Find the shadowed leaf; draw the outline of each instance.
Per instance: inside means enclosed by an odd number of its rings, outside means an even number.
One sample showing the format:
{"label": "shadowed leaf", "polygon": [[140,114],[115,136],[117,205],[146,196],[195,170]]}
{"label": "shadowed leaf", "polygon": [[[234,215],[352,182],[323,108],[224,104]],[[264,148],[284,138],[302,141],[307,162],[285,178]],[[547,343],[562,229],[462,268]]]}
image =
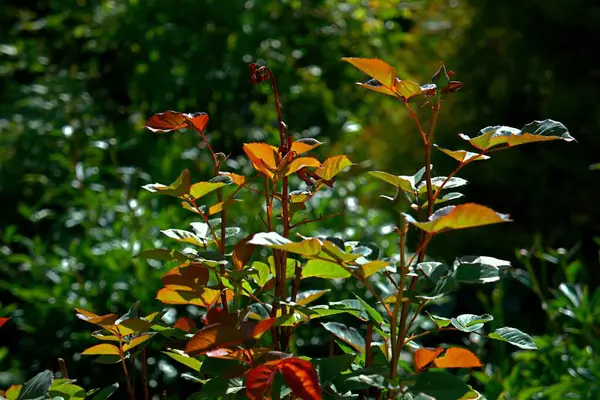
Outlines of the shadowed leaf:
{"label": "shadowed leaf", "polygon": [[149,184],[142,186],[142,188],[150,192],[179,198],[183,198],[190,192],[191,182],[191,177],[189,172],[186,168],[182,173],[177,179],[177,180],[168,186],[159,183]]}
{"label": "shadowed leaf", "polygon": [[123,347],[123,351],[125,352],[131,350],[141,344],[152,338],[155,334],[154,332],[150,333],[144,333],[131,339],[129,342],[124,344]]}
{"label": "shadowed leaf", "polygon": [[4,318],[0,318],[0,327],[1,327],[11,318],[6,318],[2,317]]}
{"label": "shadowed leaf", "polygon": [[321,163],[316,159],[312,157],[299,157],[294,159],[288,164],[283,168],[283,175],[286,176],[295,173],[302,168],[309,167],[317,168],[321,166]]}
{"label": "shadowed leaf", "polygon": [[316,300],[322,296],[330,291],[329,289],[325,289],[323,290],[309,290],[298,293],[297,296],[296,303],[300,305],[306,305]]}
{"label": "shadowed leaf", "polygon": [[[204,288],[200,291],[193,292],[189,291],[176,291],[164,288],[157,293],[156,299],[165,304],[188,304],[195,305],[207,308],[220,301],[220,291],[218,290],[208,288]],[[230,299],[234,296],[232,294],[228,289],[227,294],[227,298]]]}
{"label": "shadowed leaf", "polygon": [[243,343],[245,338],[242,332],[233,326],[219,323],[216,323],[205,327],[196,332],[192,338],[186,343],[185,353],[191,356],[201,355],[211,350],[222,347],[228,347]]}
{"label": "shadowed leaf", "polygon": [[184,128],[191,127],[198,131],[203,131],[208,123],[209,118],[207,114],[202,112],[191,114],[184,113],[173,111],[165,111],[167,112],[155,114],[147,120],[145,127],[153,132],[168,132]]}
{"label": "shadowed leaf", "polygon": [[478,284],[482,284],[498,281],[502,275],[504,269],[508,269],[511,265],[509,261],[502,260],[491,257],[481,256],[465,256],[458,259],[454,262],[454,269],[453,276],[455,280],[463,283]]}
{"label": "shadowed leaf", "polygon": [[169,349],[162,352],[180,363],[196,371],[200,371],[201,365],[201,361],[195,358],[189,356],[180,350]]}
{"label": "shadowed leaf", "polygon": [[364,335],[360,334],[356,329],[352,328],[340,323],[334,322],[329,322],[327,323],[322,323],[323,327],[340,339],[351,346],[358,351],[362,353],[365,349],[365,342]]}
{"label": "shadowed leaf", "polygon": [[16,400],[42,400],[48,398],[48,391],[52,384],[53,376],[52,371],[46,370],[36,375],[34,378],[33,378],[25,383],[22,387]]}
{"label": "shadowed leaf", "polygon": [[185,332],[189,333],[197,328],[196,324],[193,319],[189,318],[191,317],[186,317],[188,316],[180,318],[174,323],[173,327],[184,331]]}
{"label": "shadowed leaf", "polygon": [[412,393],[422,393],[431,396],[437,400],[453,400],[460,399],[464,395],[470,391],[468,386],[459,378],[445,371],[427,371],[417,375],[415,384],[412,387]]}
{"label": "shadowed leaf", "polygon": [[283,376],[285,383],[291,388],[294,395],[299,397],[303,400],[319,400],[322,398],[321,393],[321,389],[316,371],[313,365],[308,361],[298,358],[289,358],[280,361],[277,365]]}
{"label": "shadowed leaf", "polygon": [[232,257],[233,264],[236,270],[242,270],[252,257],[254,250],[256,246],[248,242],[254,237],[252,235],[245,238],[240,241],[235,245],[233,250]]}
{"label": "shadowed leaf", "polygon": [[201,291],[203,287],[205,287],[209,279],[209,270],[201,264],[197,263],[193,263],[191,264],[178,266],[168,271],[161,279],[164,287],[171,290],[192,291]]}
{"label": "shadowed leaf", "polygon": [[267,363],[254,368],[247,374],[246,389],[246,396],[251,400],[262,400],[271,398],[270,393],[277,370],[275,366],[270,363]]}

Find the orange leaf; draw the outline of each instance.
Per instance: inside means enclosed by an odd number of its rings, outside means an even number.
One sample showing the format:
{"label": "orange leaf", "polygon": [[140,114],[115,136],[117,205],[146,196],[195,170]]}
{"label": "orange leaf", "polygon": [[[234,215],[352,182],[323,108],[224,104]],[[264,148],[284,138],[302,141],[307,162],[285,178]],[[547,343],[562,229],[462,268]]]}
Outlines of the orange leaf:
{"label": "orange leaf", "polygon": [[278,158],[277,149],[265,143],[250,143],[243,145],[243,149],[249,158],[254,168],[265,175],[272,179],[274,175],[274,170],[276,170],[278,162]]}
{"label": "orange leaf", "polygon": [[110,314],[99,316],[86,310],[76,308],[77,314],[76,316],[80,319],[87,322],[100,326],[104,328],[114,325],[115,321],[118,319],[118,315],[114,314]]}
{"label": "orange leaf", "polygon": [[1,327],[11,318],[7,318],[3,317],[4,318],[0,318],[0,327]]}
{"label": "orange leaf", "polygon": [[235,185],[240,186],[242,186],[245,182],[245,177],[241,175],[229,172],[219,172],[219,175],[221,175],[229,177]]}
{"label": "orange leaf", "polygon": [[209,270],[201,264],[197,263],[193,263],[188,265],[184,264],[176,267],[167,272],[161,279],[164,287],[171,290],[190,291],[200,291],[207,285],[209,278]]}
{"label": "orange leaf", "polygon": [[252,256],[256,246],[248,243],[253,237],[253,235],[250,235],[237,243],[234,247],[232,255],[233,264],[236,270],[242,270],[243,268],[248,262]]}
{"label": "orange leaf", "polygon": [[247,373],[246,392],[247,397],[251,400],[258,400],[271,399],[270,394],[275,375],[277,371],[275,365],[268,363],[269,364],[264,364],[254,368]]}
{"label": "orange leaf", "polygon": [[420,348],[415,351],[414,357],[415,365],[418,371],[420,371],[431,363],[437,356],[443,352],[443,348]]}
{"label": "orange leaf", "polygon": [[462,229],[511,221],[508,214],[504,214],[498,213],[487,207],[473,203],[460,204],[462,205],[444,207],[438,210],[425,222],[418,222],[410,215],[404,214],[410,223],[431,234],[439,233],[443,231],[450,230]]}
{"label": "orange leaf", "polygon": [[380,82],[383,86],[392,90],[395,90],[396,78],[396,69],[383,61],[378,59],[368,58],[357,58],[347,57],[342,59],[376,80]]}
{"label": "orange leaf", "polygon": [[269,318],[258,322],[254,321],[246,321],[242,324],[241,328],[245,335],[248,340],[257,338],[261,336],[265,332],[270,329],[275,322],[276,318]]}
{"label": "orange leaf", "polygon": [[293,159],[289,164],[287,164],[284,169],[285,176],[295,173],[302,168],[308,167],[312,167],[317,168],[321,166],[321,163],[316,159],[312,157],[301,157]]}
{"label": "orange leaf", "polygon": [[321,145],[323,143],[313,138],[303,138],[293,142],[291,147],[291,151],[296,153],[298,155],[305,153]]}
{"label": "orange leaf", "polygon": [[194,334],[194,335],[188,342],[186,346],[185,351],[188,355],[193,356],[200,355],[212,350],[223,347],[230,347],[243,342],[245,338],[241,331],[230,325],[217,323],[205,327]]}
{"label": "orange leaf", "polygon": [[184,128],[191,127],[200,132],[204,131],[209,119],[208,115],[202,112],[191,114],[182,113],[174,111],[167,111],[163,113],[158,113],[149,118],[146,123],[145,127],[153,132],[167,132]]}
{"label": "orange leaf", "polygon": [[310,362],[299,358],[288,358],[280,361],[277,365],[283,376],[285,382],[292,390],[294,394],[304,400],[319,400],[322,398],[321,391],[316,370]]}
{"label": "orange leaf", "polygon": [[173,327],[179,329],[188,333],[192,330],[196,330],[196,324],[191,318],[186,316],[179,319],[174,323]]}
{"label": "orange leaf", "polygon": [[466,349],[460,348],[450,348],[446,350],[443,356],[435,359],[434,363],[437,368],[471,368],[482,367],[482,364],[476,355],[470,351]]}

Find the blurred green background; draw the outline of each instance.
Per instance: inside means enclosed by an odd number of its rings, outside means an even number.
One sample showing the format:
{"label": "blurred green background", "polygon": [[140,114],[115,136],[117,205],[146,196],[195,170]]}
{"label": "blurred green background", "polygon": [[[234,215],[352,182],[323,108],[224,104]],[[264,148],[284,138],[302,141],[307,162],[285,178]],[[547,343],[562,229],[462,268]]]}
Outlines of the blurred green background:
{"label": "blurred green background", "polygon": [[[455,256],[479,254],[512,260],[516,270],[498,286],[477,291],[465,287],[447,307],[446,312],[492,312],[498,321],[539,336],[540,352],[517,354],[499,344],[480,349],[487,367],[475,377],[479,388],[492,399],[504,392],[515,398],[599,398],[600,275],[597,238],[600,234],[600,172],[587,168],[600,160],[600,112],[597,91],[600,86],[600,5],[594,0],[471,1],[301,0],[181,0],[55,1],[9,0],[0,5],[0,316],[13,318],[0,332],[0,387],[22,382],[44,368],[57,369],[56,357],[64,357],[71,372],[88,388],[105,386],[120,378],[118,369],[92,363],[78,354],[92,342],[87,325],[74,317],[75,306],[100,312],[124,312],[137,298],[148,313],[162,306],[153,296],[160,285],[161,267],[130,258],[141,249],[162,245],[160,229],[188,227],[193,218],[176,203],[140,191],[140,186],[153,182],[170,183],[187,167],[195,180],[210,178],[208,152],[197,149],[194,136],[184,133],[156,137],[141,128],[147,116],[170,109],[187,112],[206,111],[211,117],[207,133],[215,149],[232,154],[231,171],[244,171],[248,164],[241,155],[242,142],[276,139],[276,117],[268,86],[249,85],[248,62],[267,63],[278,79],[285,121],[296,137],[316,137],[328,143],[320,148],[320,156],[344,153],[359,164],[306,214],[345,209],[344,217],[326,221],[317,232],[377,242],[385,249],[393,240],[390,228],[399,215],[377,196],[390,191],[364,174],[373,168],[399,174],[412,174],[423,164],[419,135],[395,100],[356,87],[366,77],[339,59],[345,56],[378,57],[397,67],[399,76],[426,84],[441,60],[466,87],[444,103],[436,143],[449,148],[465,147],[457,133],[476,134],[482,127],[501,124],[518,127],[535,119],[555,118],[569,127],[578,144],[544,143],[493,154],[492,160],[468,168],[461,176],[469,180],[466,198],[512,215],[514,223],[451,234],[431,246],[435,257],[451,262]],[[178,377],[180,370],[157,352],[151,359],[152,391],[189,384]],[[248,200],[232,213],[246,231],[259,228]],[[434,153],[435,170],[442,176],[454,167],[451,158]],[[319,346],[317,324],[298,333],[306,343]],[[356,289],[346,282],[329,299],[342,299]],[[556,388],[540,397],[534,397],[546,387]],[[531,279],[539,274],[538,288]]]}

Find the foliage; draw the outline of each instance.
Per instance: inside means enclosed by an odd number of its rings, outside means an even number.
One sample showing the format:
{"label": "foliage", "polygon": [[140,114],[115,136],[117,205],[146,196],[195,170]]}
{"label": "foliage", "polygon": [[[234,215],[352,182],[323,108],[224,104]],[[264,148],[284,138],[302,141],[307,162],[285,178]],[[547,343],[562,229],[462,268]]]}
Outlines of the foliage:
{"label": "foliage", "polygon": [[[443,98],[463,87],[442,64],[428,85],[397,79],[395,69],[379,59],[345,59],[374,79],[361,86],[396,98],[407,110],[417,126],[423,143],[425,167],[413,176],[395,176],[381,171],[371,175],[397,187],[393,201],[403,194],[417,215],[405,214],[396,229],[399,254],[382,258],[376,244],[346,241],[336,237],[303,236],[291,241],[292,232],[337,215],[326,215],[312,220],[301,216],[307,204],[318,192],[335,187],[337,175],[354,164],[344,154],[322,160],[302,155],[322,144],[314,139],[293,140],[282,115],[276,80],[269,67],[249,64],[252,84],[271,83],[278,118],[279,146],[261,142],[246,143],[243,148],[256,172],[248,176],[224,171],[228,156],[214,151],[205,133],[209,117],[205,113],[188,114],[170,111],[149,117],[145,127],[157,134],[183,129],[197,133],[212,159],[214,171],[210,180],[192,183],[188,169],[172,184],[145,185],[147,191],[180,199],[181,207],[202,219],[192,224],[192,231],[173,229],[160,231],[169,238],[193,247],[143,250],[138,257],[163,261],[168,269],[156,298],[165,304],[192,305],[206,309],[200,329],[188,315],[169,325],[159,311],[142,317],[137,303],[124,315],[111,314],[101,315],[79,308],[77,316],[101,329],[93,335],[102,342],[85,350],[82,355],[99,356],[97,362],[122,365],[129,399],[136,399],[134,380],[135,360],[140,358],[144,398],[148,398],[146,363],[146,344],[157,335],[167,340],[166,355],[201,373],[196,377],[203,385],[197,396],[223,396],[238,393],[252,399],[292,394],[303,399],[321,399],[323,395],[341,397],[350,395],[400,397],[427,396],[439,399],[477,398],[479,393],[460,379],[442,369],[482,367],[481,361],[471,350],[457,347],[424,348],[416,341],[422,337],[448,331],[472,332],[528,350],[537,348],[531,337],[518,329],[504,326],[486,335],[481,330],[494,316],[465,314],[450,318],[430,314],[434,327],[422,331],[415,323],[426,307],[431,306],[459,288],[460,284],[496,282],[510,263],[490,257],[459,257],[452,267],[426,257],[429,242],[443,232],[511,221],[508,216],[474,203],[435,207],[450,199],[438,198],[442,190],[462,186],[467,182],[455,176],[463,167],[496,151],[531,142],[554,140],[574,141],[564,126],[553,120],[536,121],[521,128],[487,127],[475,139],[465,137],[480,153],[440,149],[460,163],[448,176],[433,176],[432,155],[436,126]],[[324,380],[323,364],[336,358],[331,346],[330,359],[308,360],[293,354],[295,332],[302,323],[348,313],[367,325],[364,337],[357,329],[338,322],[320,323],[347,358]],[[364,286],[376,301],[374,308],[360,297],[313,306],[308,304],[326,295],[327,291],[300,291],[305,278],[329,279],[354,278]],[[265,231],[240,235],[243,229],[232,224],[228,211],[241,199],[235,197],[243,190],[253,192],[264,204],[258,213]],[[427,97],[431,112],[429,127],[426,131],[409,101]],[[401,354],[408,349],[414,350],[415,368],[401,362]],[[415,252],[409,253],[406,241],[410,231],[418,236]],[[218,361],[229,367],[218,372],[212,364]],[[374,285],[386,287],[385,296]],[[280,372],[286,385],[276,379]]]}

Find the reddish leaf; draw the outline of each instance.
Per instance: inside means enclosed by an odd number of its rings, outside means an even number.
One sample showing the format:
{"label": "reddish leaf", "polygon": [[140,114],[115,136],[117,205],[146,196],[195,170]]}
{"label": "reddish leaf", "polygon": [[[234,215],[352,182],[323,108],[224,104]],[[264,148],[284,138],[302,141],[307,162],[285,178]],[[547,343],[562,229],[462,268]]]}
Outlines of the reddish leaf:
{"label": "reddish leaf", "polygon": [[191,318],[186,316],[179,319],[175,322],[173,327],[179,329],[188,333],[192,330],[196,330],[196,324]]}
{"label": "reddish leaf", "polygon": [[277,371],[276,367],[271,363],[267,363],[254,368],[247,374],[246,391],[247,397],[251,400],[262,400],[271,398],[270,393],[274,378]]}
{"label": "reddish leaf", "polygon": [[188,355],[193,356],[200,355],[212,350],[223,347],[229,347],[243,343],[245,338],[241,331],[230,325],[217,323],[205,327],[197,332],[195,334],[188,342],[186,346],[185,351]]}
{"label": "reddish leaf", "polygon": [[205,321],[206,325],[209,325],[219,323],[232,326],[236,326],[237,319],[236,315],[229,313],[220,307],[211,307],[207,312],[205,316]]}
{"label": "reddish leaf", "polygon": [[242,324],[241,328],[245,335],[246,339],[250,340],[251,339],[255,339],[261,336],[265,332],[270,329],[277,319],[274,318],[269,318],[258,322],[254,321],[246,321]]}
{"label": "reddish leaf", "polygon": [[193,263],[188,265],[184,264],[176,267],[167,272],[162,278],[162,282],[165,288],[172,290],[189,291],[200,291],[207,285],[209,278],[209,270],[201,264],[197,263]]}
{"label": "reddish leaf", "polygon": [[466,349],[460,348],[450,348],[446,350],[443,356],[435,359],[434,363],[437,368],[471,368],[482,367],[482,364],[476,355],[470,351]]}
{"label": "reddish leaf", "polygon": [[243,268],[248,262],[252,256],[253,253],[256,246],[248,243],[253,237],[253,235],[250,235],[237,243],[234,248],[232,256],[233,264],[236,270],[242,270]]}
{"label": "reddish leaf", "polygon": [[163,113],[158,113],[149,118],[146,123],[145,127],[153,132],[167,132],[184,128],[191,127],[200,132],[204,131],[209,119],[208,115],[202,112],[191,114],[182,113],[174,111],[168,111]]}
{"label": "reddish leaf", "polygon": [[6,318],[2,317],[4,318],[0,318],[0,327],[1,327],[11,318]]}
{"label": "reddish leaf", "polygon": [[[199,291],[177,291],[165,288],[162,288],[157,294],[156,299],[165,304],[190,304],[208,308],[215,304],[219,303],[221,299],[220,290],[205,288]],[[233,299],[233,294],[231,290],[226,291],[227,300]]]}
{"label": "reddish leaf", "polygon": [[251,161],[254,168],[270,178],[273,178],[278,162],[278,158],[277,149],[265,143],[251,143],[243,145],[243,149]]}
{"label": "reddish leaf", "polygon": [[420,371],[431,363],[437,356],[443,352],[443,348],[420,348],[416,350],[414,356],[414,360],[417,371]]}
{"label": "reddish leaf", "polygon": [[120,356],[120,352],[118,347],[114,345],[110,344],[102,343],[104,344],[99,344],[91,347],[85,350],[80,354],[84,355],[115,355]]}
{"label": "reddish leaf", "polygon": [[322,398],[321,391],[316,370],[310,362],[299,358],[288,358],[280,361],[277,365],[283,376],[285,382],[292,390],[294,394],[304,400],[319,400]]}
{"label": "reddish leaf", "polygon": [[99,316],[86,310],[82,309],[76,308],[77,314],[76,316],[80,319],[93,324],[103,327],[108,327],[114,325],[115,321],[118,319],[118,315],[114,314],[110,314]]}

